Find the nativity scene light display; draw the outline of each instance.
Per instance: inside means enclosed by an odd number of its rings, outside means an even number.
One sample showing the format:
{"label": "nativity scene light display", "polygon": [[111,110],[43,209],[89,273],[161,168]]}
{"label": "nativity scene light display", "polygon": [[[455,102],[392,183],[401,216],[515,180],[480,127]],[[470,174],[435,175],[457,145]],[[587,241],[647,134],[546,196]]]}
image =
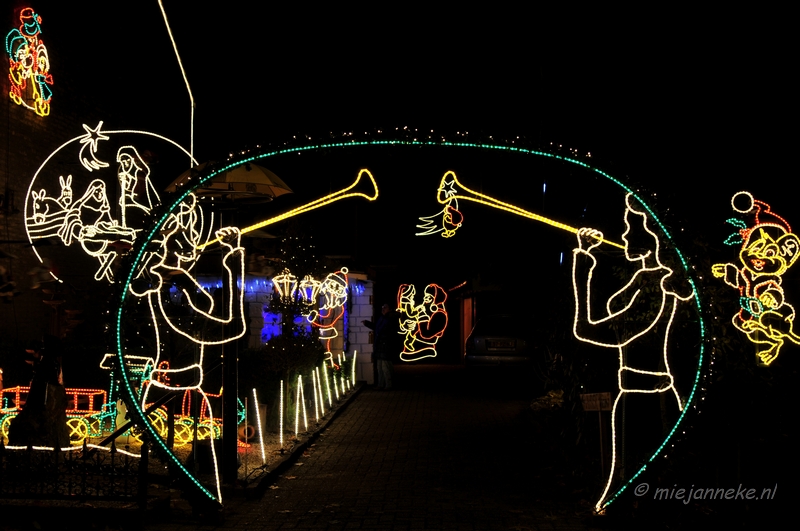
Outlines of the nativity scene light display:
{"label": "nativity scene light display", "polygon": [[[113,283],[120,256],[128,252],[154,208],[160,204],[161,199],[153,184],[148,160],[150,153],[137,144],[151,145],[154,140],[185,154],[189,154],[174,142],[159,135],[142,131],[105,131],[101,120],[94,128],[83,124],[85,133],[68,141],[55,150],[38,169],[32,180],[26,197],[25,214],[25,226],[33,251],[46,268],[52,265],[52,259],[41,252],[42,244],[51,244],[58,240],[63,247],[78,247],[96,262],[94,280]],[[76,166],[72,157],[76,157],[82,169],[65,173],[61,168]],[[52,279],[59,280],[58,275],[51,271]]]}

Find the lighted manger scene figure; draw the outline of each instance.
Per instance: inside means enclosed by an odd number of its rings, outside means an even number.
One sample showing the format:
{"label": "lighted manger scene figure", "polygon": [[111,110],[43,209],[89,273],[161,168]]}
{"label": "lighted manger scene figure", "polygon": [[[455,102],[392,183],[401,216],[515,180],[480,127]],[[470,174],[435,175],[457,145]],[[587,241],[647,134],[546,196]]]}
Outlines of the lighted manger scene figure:
{"label": "lighted manger scene figure", "polygon": [[[38,168],[31,181],[26,198],[25,211],[25,227],[34,252],[43,264],[53,264],[65,275],[82,276],[87,263],[63,248],[78,248],[95,263],[94,280],[114,283],[114,272],[119,267],[120,257],[131,250],[135,240],[149,220],[151,213],[160,203],[160,197],[153,182],[153,163],[162,156],[179,154],[183,158],[189,154],[175,143],[159,135],[142,131],[105,131],[101,120],[94,128],[83,124],[84,133],[62,144]],[[169,170],[160,163],[162,173]],[[51,278],[61,280],[51,271]]]}
{"label": "lighted manger scene figure", "polygon": [[739,247],[738,261],[715,264],[712,269],[713,275],[738,291],[740,307],[732,317],[733,326],[743,333],[756,348],[756,356],[760,365],[768,366],[777,359],[786,340],[800,345],[800,336],[794,331],[795,309],[786,299],[783,285],[783,276],[795,263],[800,255],[800,238],[794,233],[786,220],[773,212],[768,204],[756,199],[749,192],[738,192],[731,200],[732,209],[746,219],[731,218],[726,221],[738,229],[726,239],[725,244]]}

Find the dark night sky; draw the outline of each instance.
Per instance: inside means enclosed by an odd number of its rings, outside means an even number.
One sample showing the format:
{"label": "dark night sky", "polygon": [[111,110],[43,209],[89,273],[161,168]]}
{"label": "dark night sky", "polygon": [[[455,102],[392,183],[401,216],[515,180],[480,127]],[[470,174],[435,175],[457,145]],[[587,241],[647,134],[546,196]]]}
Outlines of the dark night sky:
{"label": "dark night sky", "polygon": [[[604,13],[589,30],[571,21],[555,32],[550,17],[524,17],[500,8],[471,12],[423,13],[410,6],[385,15],[340,7],[317,10],[279,7],[247,0],[233,4],[166,1],[166,9],[196,102],[194,151],[198,161],[217,160],[248,145],[282,142],[307,135],[315,142],[349,131],[358,134],[406,126],[458,138],[452,133],[468,131],[471,139],[509,139],[521,136],[533,146],[553,144],[592,154],[592,162],[634,187],[656,194],[655,205],[674,229],[689,225],[714,241],[726,235],[731,194],[744,188],[772,203],[778,213],[792,212],[792,198],[773,189],[775,182],[788,182],[794,138],[785,133],[796,118],[795,87],[782,31],[775,28],[756,37],[757,15],[748,14],[749,31],[732,19],[723,25],[694,13],[692,19],[662,17],[659,23],[625,29],[600,25],[598,21],[618,14]],[[140,128],[161,133],[189,147],[189,98],[156,0],[116,2],[110,11],[107,2],[56,2],[45,0],[35,5],[43,17],[43,37],[51,50],[54,77],[66,71],[70,80],[61,89],[91,101],[112,102],[103,117],[106,128]],[[415,195],[408,191],[434,189],[443,170],[467,165],[458,157],[425,167],[427,158],[402,176],[410,183],[396,196],[383,194],[380,211],[399,219]],[[513,188],[516,202],[536,205],[542,181],[511,170],[495,177],[489,168],[480,177],[500,192]],[[298,180],[284,169],[279,173],[300,197],[316,197],[338,187],[339,174]],[[352,158],[353,167],[364,165],[360,154]],[[173,175],[153,176],[167,184]],[[52,107],[57,112],[58,92]]]}

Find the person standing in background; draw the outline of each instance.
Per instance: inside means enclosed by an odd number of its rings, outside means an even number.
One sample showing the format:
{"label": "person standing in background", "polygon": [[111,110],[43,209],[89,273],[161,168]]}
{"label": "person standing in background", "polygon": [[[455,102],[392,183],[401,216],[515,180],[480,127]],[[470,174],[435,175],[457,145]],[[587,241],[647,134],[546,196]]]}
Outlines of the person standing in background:
{"label": "person standing in background", "polygon": [[398,336],[398,317],[396,312],[392,311],[389,304],[384,303],[381,308],[381,314],[375,322],[366,320],[362,321],[363,325],[374,331],[373,353],[378,365],[378,380],[377,389],[390,390],[392,386],[393,367],[392,362],[396,353],[393,347],[395,340]]}

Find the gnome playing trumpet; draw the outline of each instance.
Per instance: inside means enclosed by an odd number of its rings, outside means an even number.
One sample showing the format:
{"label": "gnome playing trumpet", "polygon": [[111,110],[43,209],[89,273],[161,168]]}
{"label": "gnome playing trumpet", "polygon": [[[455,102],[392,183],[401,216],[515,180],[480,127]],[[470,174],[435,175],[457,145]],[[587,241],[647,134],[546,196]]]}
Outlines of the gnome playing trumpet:
{"label": "gnome playing trumpet", "polygon": [[794,308],[785,301],[782,285],[782,276],[797,260],[800,255],[800,238],[792,232],[790,226],[784,219],[772,212],[769,205],[752,197],[748,192],[739,192],[733,196],[732,206],[735,211],[754,216],[754,224],[750,227],[738,218],[727,220],[740,230],[728,237],[725,243],[731,245],[741,244],[738,264],[720,263],[712,266],[712,272],[715,277],[724,279],[725,283],[737,289],[740,295],[740,309],[732,318],[733,325],[745,334],[756,347],[759,360],[763,365],[769,365],[777,358],[786,339],[800,345],[800,337],[793,330],[795,314]]}

